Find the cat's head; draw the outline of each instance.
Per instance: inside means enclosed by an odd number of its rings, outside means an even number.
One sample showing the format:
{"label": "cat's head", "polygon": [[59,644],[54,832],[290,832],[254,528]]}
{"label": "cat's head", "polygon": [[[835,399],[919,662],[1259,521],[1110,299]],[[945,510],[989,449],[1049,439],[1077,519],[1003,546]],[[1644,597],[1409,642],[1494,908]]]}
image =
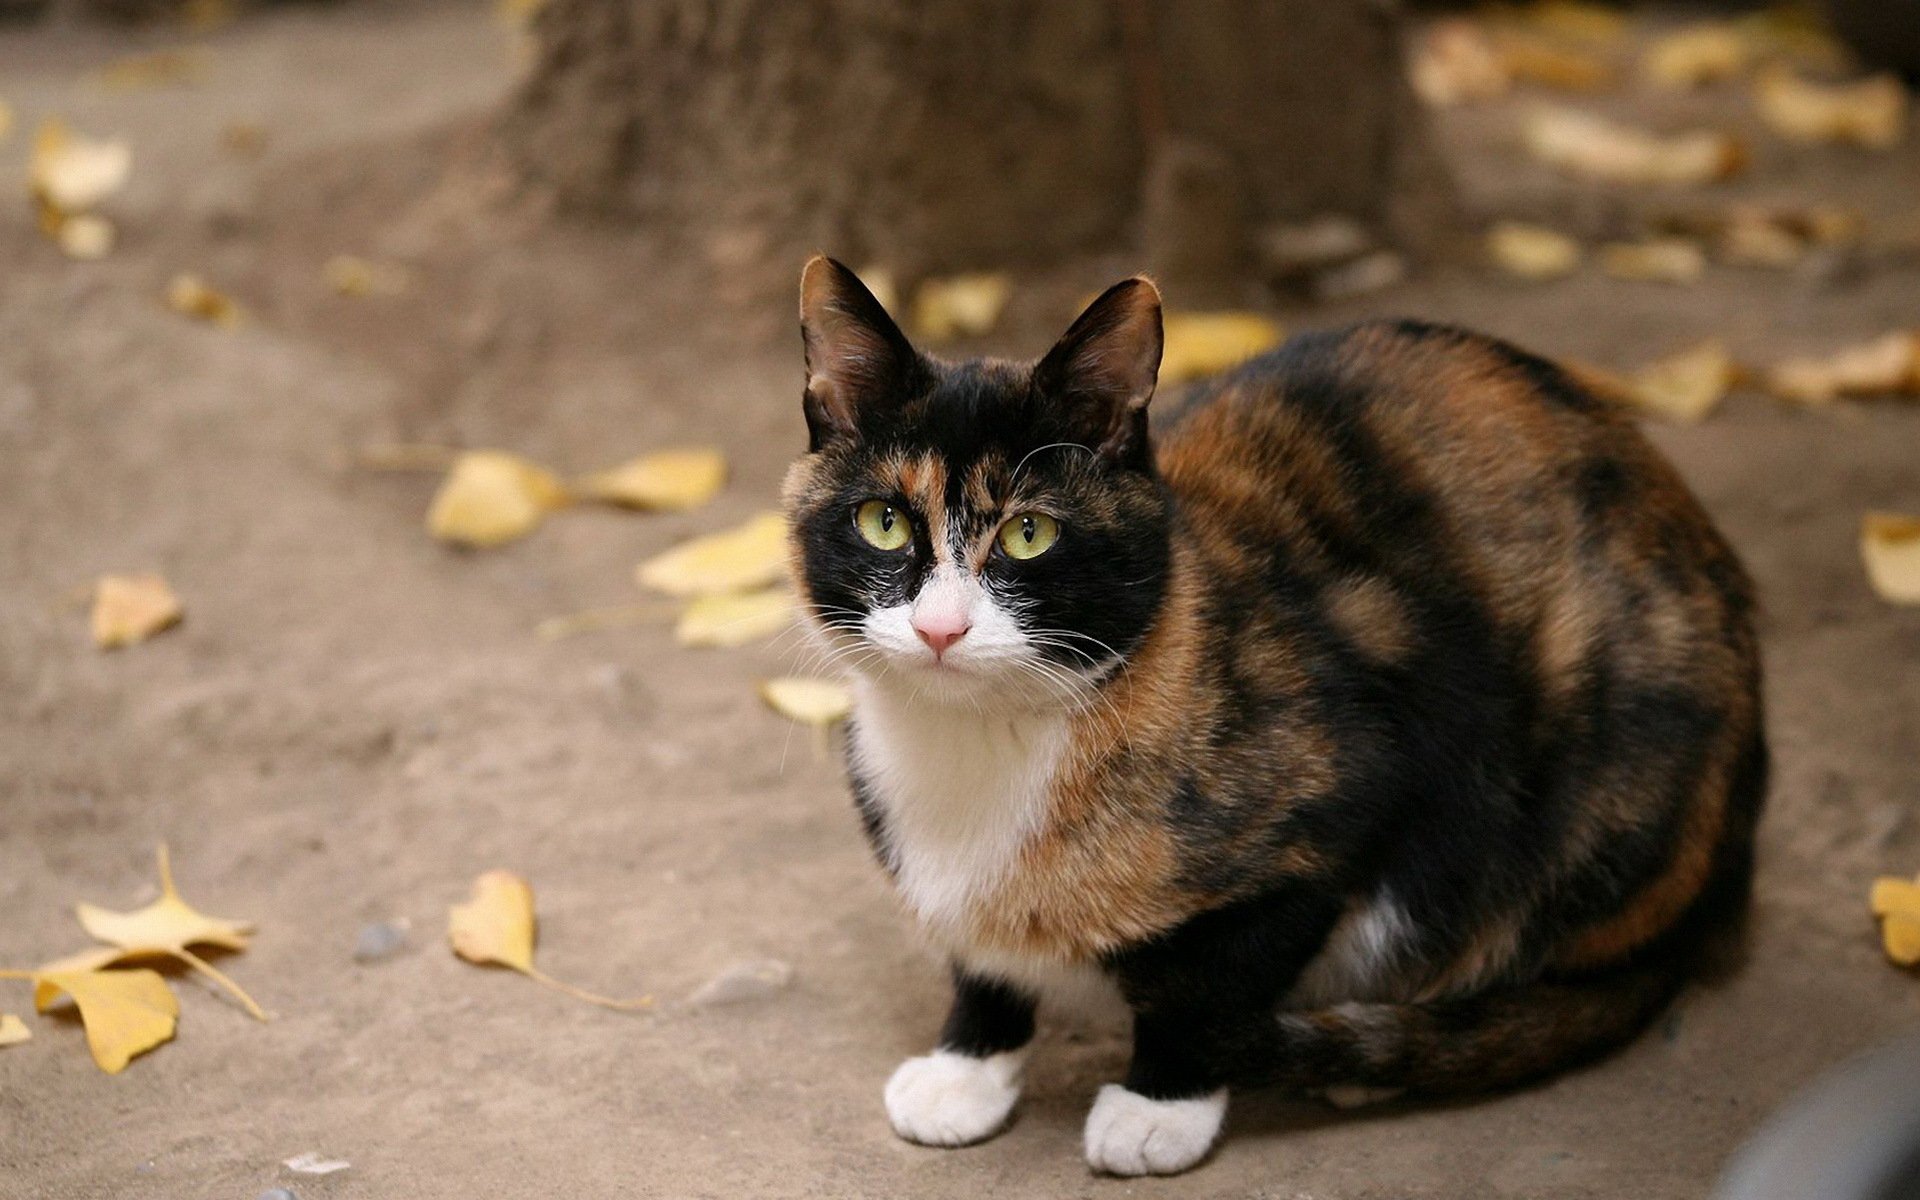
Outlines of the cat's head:
{"label": "cat's head", "polygon": [[1162,602],[1168,569],[1170,507],[1154,469],[1146,418],[1162,348],[1160,300],[1154,285],[1139,277],[1117,284],[1095,300],[1048,353],[1032,365],[990,360],[946,363],[916,351],[852,271],[823,256],[808,263],[802,279],[801,313],[807,372],[804,406],[810,450],[789,472],[785,492],[797,579],[813,625],[839,663],[871,680],[923,699],[986,706],[1039,708],[1080,702],[1139,646]]}

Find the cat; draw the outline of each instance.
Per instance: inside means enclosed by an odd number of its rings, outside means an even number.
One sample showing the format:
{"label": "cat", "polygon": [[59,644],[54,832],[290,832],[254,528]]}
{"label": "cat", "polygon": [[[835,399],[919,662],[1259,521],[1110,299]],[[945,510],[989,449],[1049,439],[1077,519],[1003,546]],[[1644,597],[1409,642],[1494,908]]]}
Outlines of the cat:
{"label": "cat", "polygon": [[1197,388],[1175,420],[1148,426],[1163,338],[1158,290],[1137,276],[1100,294],[1038,363],[941,361],[916,351],[853,272],[815,257],[801,279],[807,448],[784,482],[792,565],[812,633],[853,678],[847,769],[866,836],[921,930],[952,964],[953,1004],[935,1051],[903,1062],[883,1091],[894,1131],[923,1145],[968,1145],[1002,1130],[1016,1104],[1039,999],[1118,990],[1134,1020],[1125,1079],[1101,1087],[1083,1129],[1086,1162],[1110,1175],[1179,1173],[1208,1155],[1233,1087],[1280,1086],[1341,1101],[1510,1087],[1595,1057],[1637,1034],[1682,986],[1706,941],[1744,913],[1767,771],[1752,588],[1740,564],[1673,470],[1617,409],[1556,365],[1492,338],[1407,320],[1304,335]]}

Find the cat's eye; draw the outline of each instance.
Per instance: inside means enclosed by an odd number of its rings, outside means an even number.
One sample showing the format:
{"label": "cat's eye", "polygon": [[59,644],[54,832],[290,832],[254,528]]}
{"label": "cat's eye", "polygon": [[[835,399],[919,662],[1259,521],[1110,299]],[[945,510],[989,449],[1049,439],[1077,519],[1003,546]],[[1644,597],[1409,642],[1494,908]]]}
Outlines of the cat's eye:
{"label": "cat's eye", "polygon": [[1059,525],[1052,517],[1035,512],[1019,514],[1011,518],[1001,526],[998,536],[998,545],[1010,557],[1017,560],[1032,559],[1047,551],[1055,544],[1059,535]]}
{"label": "cat's eye", "polygon": [[878,549],[889,551],[901,549],[908,545],[912,536],[911,522],[903,511],[886,501],[870,500],[859,505],[855,512],[855,525],[864,540]]}

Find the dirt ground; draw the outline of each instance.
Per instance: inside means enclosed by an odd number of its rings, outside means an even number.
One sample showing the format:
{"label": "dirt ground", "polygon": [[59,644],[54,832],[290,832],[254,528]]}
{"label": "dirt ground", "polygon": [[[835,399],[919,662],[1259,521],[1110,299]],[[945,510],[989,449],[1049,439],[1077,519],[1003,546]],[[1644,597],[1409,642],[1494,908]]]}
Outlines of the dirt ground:
{"label": "dirt ground", "polygon": [[[277,1017],[264,1026],[185,978],[179,1038],[110,1078],[90,1064],[77,1025],[31,1018],[35,1040],[0,1052],[0,1197],[250,1197],[277,1185],[314,1197],[1152,1196],[1314,1198],[1698,1197],[1755,1123],[1822,1068],[1920,1021],[1920,983],[1881,960],[1864,901],[1874,874],[1920,869],[1920,609],[1893,610],[1867,591],[1854,542],[1863,508],[1920,509],[1920,407],[1871,404],[1811,415],[1740,394],[1702,427],[1653,429],[1741,550],[1762,586],[1776,777],[1748,961],[1727,979],[1693,989],[1658,1030],[1605,1064],[1514,1096],[1339,1115],[1312,1105],[1246,1097],[1211,1163],[1173,1181],[1093,1179],[1077,1153],[1084,1107],[1125,1058],[1117,1025],[1050,1026],[1015,1127],[988,1146],[943,1153],[902,1144],[885,1127],[879,1087],[897,1059],[926,1047],[941,1017],[943,978],[899,921],[860,840],[836,767],[756,703],[752,681],[792,663],[776,650],[677,650],[663,622],[545,643],[531,633],[542,617],[633,600],[630,567],[649,552],[767,505],[802,434],[788,301],[730,315],[700,271],[661,271],[627,230],[543,230],[500,200],[485,125],[515,77],[512,39],[481,10],[288,9],[212,35],[208,77],[196,87],[114,94],[83,82],[84,71],[159,38],[81,31],[0,33],[0,91],[27,128],[49,111],[135,145],[120,248],[100,264],[69,263],[36,235],[25,203],[0,204],[0,966],[28,966],[82,946],[73,900],[128,907],[152,897],[152,847],[170,841],[183,890],[208,911],[258,920],[256,947],[226,965]],[[1390,311],[1476,324],[1545,351],[1625,367],[1713,332],[1759,363],[1916,323],[1920,261],[1892,252],[1807,273],[1714,272],[1696,289],[1577,278],[1521,289],[1457,261],[1367,301],[1282,313],[1297,328]],[[573,470],[688,441],[725,445],[737,474],[719,503],[688,516],[563,513],[529,539],[486,555],[451,553],[421,531],[431,477],[356,470],[356,448],[396,440],[507,447]],[[540,896],[543,966],[586,987],[660,998],[648,1014],[614,1015],[452,959],[441,941],[446,907],[494,865],[524,871]],[[1444,133],[1471,215],[1520,211],[1604,227],[1615,209],[1521,163],[1503,107],[1448,118]],[[1920,145],[1887,156],[1763,148],[1745,194],[1832,198],[1862,206],[1891,237],[1915,236]],[[185,626],[130,651],[95,651],[71,595],[99,572],[161,568],[186,599]],[[1087,288],[1131,265],[1117,259],[1022,287],[1001,347],[1037,351]],[[790,990],[729,1009],[687,1006],[688,993],[731,961],[768,954],[795,965]],[[177,270],[201,271],[248,307],[249,321],[229,333],[166,312],[158,294]],[[409,263],[414,286],[397,297],[341,298],[321,281],[321,263],[342,251]],[[363,924],[410,919],[410,949],[366,966],[349,954]],[[21,195],[26,138],[0,143],[0,197]],[[266,151],[249,160],[221,148],[229,121],[262,125]],[[307,1150],[353,1163],[322,1179],[290,1175],[280,1161]],[[24,988],[8,984],[0,1010],[26,1012]]]}

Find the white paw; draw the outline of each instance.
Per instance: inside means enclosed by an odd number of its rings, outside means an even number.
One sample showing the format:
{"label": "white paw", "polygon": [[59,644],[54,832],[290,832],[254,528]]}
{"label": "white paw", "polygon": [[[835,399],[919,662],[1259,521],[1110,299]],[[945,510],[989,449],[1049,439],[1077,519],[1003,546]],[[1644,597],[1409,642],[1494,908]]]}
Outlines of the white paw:
{"label": "white paw", "polygon": [[1085,1126],[1085,1153],[1088,1164],[1097,1171],[1124,1176],[1179,1173],[1193,1166],[1205,1156],[1218,1134],[1227,1106],[1226,1089],[1195,1099],[1155,1101],[1116,1084],[1102,1086]]}
{"label": "white paw", "polygon": [[1355,1084],[1342,1084],[1325,1087],[1321,1095],[1332,1106],[1341,1110],[1351,1110],[1391,1101],[1403,1095],[1406,1089],[1394,1087],[1373,1087]]}
{"label": "white paw", "polygon": [[981,1058],[944,1050],[903,1061],[890,1078],[883,1093],[889,1118],[896,1133],[908,1141],[931,1146],[960,1146],[983,1140],[1001,1130],[1019,1095],[1025,1052],[1017,1051]]}

